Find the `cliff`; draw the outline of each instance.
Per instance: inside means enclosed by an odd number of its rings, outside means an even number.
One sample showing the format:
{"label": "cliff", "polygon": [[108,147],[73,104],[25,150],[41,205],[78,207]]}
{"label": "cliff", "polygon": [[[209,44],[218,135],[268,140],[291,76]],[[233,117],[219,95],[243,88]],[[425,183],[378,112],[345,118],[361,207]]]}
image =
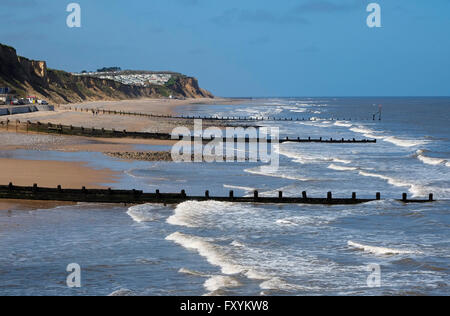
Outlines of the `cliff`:
{"label": "cliff", "polygon": [[86,76],[76,76],[66,72],[47,68],[46,61],[34,61],[17,55],[15,48],[0,44],[0,87],[6,86],[11,88],[16,94],[22,97],[28,95],[35,95],[52,103],[61,104],[86,101],[109,100],[118,100],[140,98],[146,97],[151,98],[167,97],[171,95],[177,97],[200,98],[211,98],[215,97],[209,92],[200,88],[197,79],[181,75],[174,75],[166,85],[150,85],[145,87],[123,84],[116,81]]}

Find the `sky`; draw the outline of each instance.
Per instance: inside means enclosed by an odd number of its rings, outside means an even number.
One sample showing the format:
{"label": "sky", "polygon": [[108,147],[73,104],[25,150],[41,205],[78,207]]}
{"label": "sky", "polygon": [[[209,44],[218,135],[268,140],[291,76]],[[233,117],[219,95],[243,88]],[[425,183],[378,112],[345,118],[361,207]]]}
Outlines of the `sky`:
{"label": "sky", "polygon": [[[228,97],[349,96],[450,96],[450,0],[283,0],[277,1],[253,0],[0,0],[0,43],[15,47],[20,55],[33,59],[46,60],[49,67],[74,72],[113,66],[136,70],[171,70],[198,78],[201,86],[220,96]],[[67,15],[66,8],[73,1],[81,6],[81,28],[69,28],[66,24]],[[368,15],[367,4],[377,2],[381,7],[381,28],[368,28],[366,21]]]}

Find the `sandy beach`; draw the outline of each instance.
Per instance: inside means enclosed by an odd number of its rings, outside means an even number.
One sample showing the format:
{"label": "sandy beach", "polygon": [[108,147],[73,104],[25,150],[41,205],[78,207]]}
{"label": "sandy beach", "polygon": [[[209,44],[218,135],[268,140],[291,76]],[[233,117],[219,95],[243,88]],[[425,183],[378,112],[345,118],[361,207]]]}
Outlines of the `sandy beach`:
{"label": "sandy beach", "polygon": [[153,114],[170,115],[174,114],[177,107],[191,105],[203,105],[226,104],[236,104],[243,100],[226,98],[216,98],[212,99],[208,98],[200,98],[196,99],[185,99],[181,100],[175,99],[140,99],[134,100],[112,101],[102,101],[79,103],[75,103],[61,106],[60,109],[69,108],[73,108],[75,107],[85,109],[102,109],[116,111],[121,111],[125,109],[130,112]]}

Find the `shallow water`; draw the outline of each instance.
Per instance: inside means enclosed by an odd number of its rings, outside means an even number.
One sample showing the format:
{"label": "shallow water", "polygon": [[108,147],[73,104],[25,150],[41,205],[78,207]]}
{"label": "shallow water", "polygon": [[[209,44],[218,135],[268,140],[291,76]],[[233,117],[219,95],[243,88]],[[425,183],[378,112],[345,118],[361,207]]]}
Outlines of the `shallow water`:
{"label": "shallow water", "polygon": [[[114,187],[175,192],[184,189],[190,194],[203,194],[206,189],[215,195],[224,195],[230,190],[245,196],[257,188],[264,195],[276,195],[280,189],[288,196],[297,196],[306,190],[310,196],[324,197],[329,190],[336,196],[349,197],[353,191],[360,197],[373,198],[378,191],[385,200],[353,206],[260,205],[211,202],[187,202],[171,207],[144,205],[131,207],[84,204],[60,207],[49,210],[0,212],[0,294],[107,295],[114,292],[141,295],[201,295],[206,294],[267,295],[358,295],[449,294],[450,231],[449,114],[450,99],[440,98],[403,99],[399,98],[381,99],[358,98],[342,99],[259,99],[237,106],[194,106],[182,109],[199,115],[295,117],[301,119],[315,117],[316,121],[262,122],[268,126],[280,126],[280,135],[293,137],[378,138],[378,144],[305,144],[285,143],[280,146],[280,168],[276,173],[260,163],[175,164],[164,162],[126,162],[87,153],[44,153],[49,159],[66,160],[82,159],[94,167],[121,170],[125,175]],[[67,264],[75,262],[82,266],[82,285],[81,289],[68,289],[65,284]],[[416,199],[432,193],[441,201],[431,204],[404,204],[396,201],[404,191]],[[379,264],[381,268],[381,288],[367,287],[368,264]],[[378,104],[383,104],[383,121],[372,121],[372,114],[378,110]],[[34,152],[20,151],[11,154],[27,159],[38,159]]]}

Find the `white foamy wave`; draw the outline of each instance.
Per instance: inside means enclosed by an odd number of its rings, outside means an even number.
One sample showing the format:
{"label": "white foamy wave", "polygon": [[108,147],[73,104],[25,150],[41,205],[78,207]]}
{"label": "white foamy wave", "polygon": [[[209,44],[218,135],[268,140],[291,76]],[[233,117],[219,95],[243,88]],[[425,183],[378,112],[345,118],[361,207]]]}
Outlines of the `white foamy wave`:
{"label": "white foamy wave", "polygon": [[350,128],[350,130],[356,133],[363,134],[365,137],[370,138],[380,139],[384,141],[389,142],[400,147],[407,147],[407,148],[411,147],[420,146],[428,143],[429,142],[424,140],[410,139],[404,139],[393,136],[389,136],[381,135],[377,132],[373,130],[363,126],[357,126],[359,127],[354,127]]}
{"label": "white foamy wave", "polygon": [[348,241],[348,246],[351,247],[361,250],[365,252],[377,255],[389,255],[410,254],[416,254],[421,252],[406,250],[394,249],[382,247],[378,247],[356,243],[351,241]]}
{"label": "white foamy wave", "polygon": [[373,177],[385,180],[391,185],[398,187],[404,187],[408,188],[409,192],[412,193],[413,197],[421,197],[426,196],[431,193],[435,193],[439,194],[443,196],[448,196],[450,193],[450,189],[440,188],[425,185],[421,184],[406,182],[406,180],[397,179],[395,178],[382,175],[363,171],[359,171],[360,175],[369,177]]}
{"label": "white foamy wave", "polygon": [[204,286],[208,291],[213,292],[223,289],[239,287],[243,285],[236,279],[232,277],[228,276],[213,276],[207,280],[204,284]]}
{"label": "white foamy wave", "polygon": [[332,158],[331,160],[334,162],[339,163],[348,164],[352,163],[352,161],[338,158]]}
{"label": "white foamy wave", "polygon": [[275,222],[280,225],[294,226],[298,226],[299,225],[287,219],[280,219]]}
{"label": "white foamy wave", "polygon": [[167,209],[162,207],[150,204],[144,204],[140,205],[137,205],[129,208],[127,212],[127,213],[134,221],[139,223],[146,222],[156,221],[161,219],[165,217],[164,214],[161,214],[161,211],[167,211]]}
{"label": "white foamy wave", "polygon": [[178,244],[187,249],[197,251],[199,255],[205,258],[211,265],[217,266],[221,268],[222,273],[229,275],[236,274],[246,271],[243,267],[237,264],[227,256],[225,251],[223,247],[218,246],[212,243],[212,241],[206,238],[198,237],[185,234],[178,232],[176,232],[166,237],[166,240],[172,241]]}
{"label": "white foamy wave", "polygon": [[353,167],[339,166],[334,164],[332,164],[327,167],[330,169],[340,171],[354,171],[359,169],[355,167]]}
{"label": "white foamy wave", "polygon": [[174,214],[167,219],[167,223],[178,226],[193,227],[201,227],[203,222],[202,219],[207,215],[227,210],[230,210],[230,208],[234,204],[230,203],[211,201],[197,202],[199,201],[189,201],[179,204],[176,208]]}
{"label": "white foamy wave", "polygon": [[354,126],[352,124],[338,121],[333,124],[340,127],[350,127]]}
{"label": "white foamy wave", "polygon": [[373,173],[366,172],[364,171],[360,171],[359,174],[363,176],[369,177],[373,177],[385,180],[390,184],[397,187],[411,187],[414,185],[413,184],[405,182],[405,181],[382,175]]}
{"label": "white foamy wave", "polygon": [[338,163],[349,164],[353,162],[350,160],[345,159],[336,157],[329,157],[319,156],[307,155],[296,152],[289,151],[281,148],[279,148],[278,151],[279,154],[292,159],[294,160],[292,161],[301,164],[309,164],[321,162],[333,162]]}
{"label": "white foamy wave", "polygon": [[[337,214],[336,216],[297,216],[286,218],[280,219],[276,221],[277,224],[283,226],[317,226],[326,225],[337,218]],[[340,214],[345,214],[345,212],[340,212]]]}
{"label": "white foamy wave", "polygon": [[244,171],[251,174],[266,176],[280,178],[297,181],[302,181],[304,182],[309,181],[313,181],[314,179],[307,178],[296,176],[294,176],[290,174],[284,173],[277,171],[273,171],[271,167],[266,169],[263,165],[262,167],[258,167],[253,169],[245,169]]}
{"label": "white foamy wave", "polygon": [[412,147],[424,145],[428,143],[427,141],[423,140],[413,140],[401,139],[397,137],[391,136],[387,137],[382,137],[383,140],[394,144],[401,147]]}
{"label": "white foamy wave", "polygon": [[229,185],[224,184],[223,186],[224,188],[233,189],[241,190],[249,192],[252,192],[256,190],[256,188],[248,187],[241,186]]}
{"label": "white foamy wave", "polygon": [[350,130],[356,133],[363,134],[365,137],[370,138],[383,138],[380,136],[375,135],[376,132],[375,131],[368,128],[362,127],[364,126],[360,126],[358,127],[354,127],[350,128]]}
{"label": "white foamy wave", "polygon": [[234,240],[230,245],[238,248],[244,248],[245,246],[245,245],[238,241]]}
{"label": "white foamy wave", "polygon": [[441,158],[434,158],[425,156],[423,150],[418,150],[416,153],[418,159],[424,163],[430,165],[446,165],[444,166],[450,167],[450,162],[449,164],[448,160]]}

